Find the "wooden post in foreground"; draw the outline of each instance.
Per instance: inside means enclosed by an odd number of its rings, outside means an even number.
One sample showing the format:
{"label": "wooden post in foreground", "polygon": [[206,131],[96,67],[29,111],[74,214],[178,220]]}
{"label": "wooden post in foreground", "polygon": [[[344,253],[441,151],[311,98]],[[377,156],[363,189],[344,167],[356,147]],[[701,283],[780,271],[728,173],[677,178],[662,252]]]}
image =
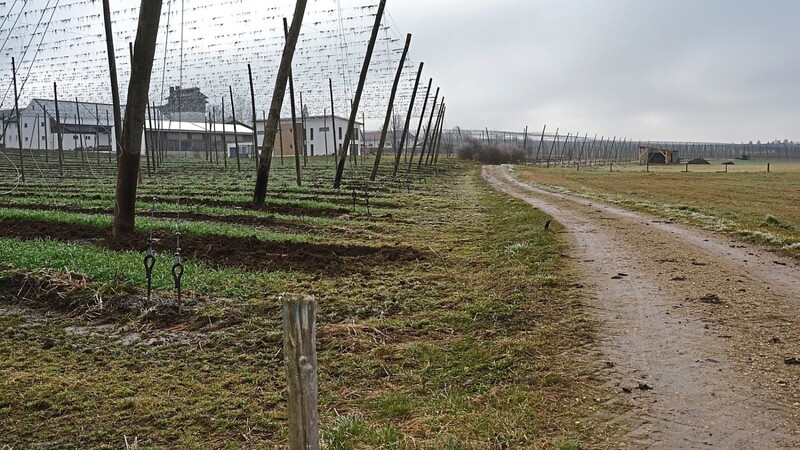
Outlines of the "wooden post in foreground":
{"label": "wooden post in foreground", "polygon": [[281,294],[281,300],[283,311],[284,339],[284,350],[288,396],[287,402],[289,433],[288,437],[290,450],[319,450],[319,430],[317,400],[318,389],[317,378],[316,334],[316,317],[317,305],[314,297],[288,294]]}

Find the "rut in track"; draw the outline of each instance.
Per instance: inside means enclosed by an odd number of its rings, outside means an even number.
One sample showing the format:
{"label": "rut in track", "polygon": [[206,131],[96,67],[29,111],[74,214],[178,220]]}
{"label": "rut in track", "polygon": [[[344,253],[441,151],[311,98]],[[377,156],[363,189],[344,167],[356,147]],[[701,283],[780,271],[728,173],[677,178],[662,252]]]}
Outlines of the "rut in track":
{"label": "rut in track", "polygon": [[727,238],[587,200],[545,190],[518,182],[505,167],[484,166],[483,177],[494,188],[521,199],[548,214],[565,226],[574,249],[573,259],[589,293],[589,307],[601,323],[600,351],[607,363],[602,375],[615,395],[610,401],[622,401],[631,406],[630,412],[608,424],[625,430],[611,446],[617,448],[678,449],[713,448],[744,449],[800,448],[800,368],[786,364],[784,359],[800,349],[796,309],[800,304],[800,270],[794,262]]}

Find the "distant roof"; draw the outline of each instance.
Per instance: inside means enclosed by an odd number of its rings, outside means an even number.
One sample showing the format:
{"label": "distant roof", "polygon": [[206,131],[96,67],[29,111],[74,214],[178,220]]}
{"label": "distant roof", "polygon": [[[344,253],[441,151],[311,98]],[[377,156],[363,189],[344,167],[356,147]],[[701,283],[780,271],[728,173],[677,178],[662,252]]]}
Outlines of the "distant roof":
{"label": "distant roof", "polygon": [[[113,106],[109,104],[86,102],[78,102],[66,100],[59,100],[59,114],[60,122],[65,125],[74,124],[78,124],[78,116],[79,114],[81,124],[89,125],[99,123],[105,125],[113,125]],[[20,117],[41,117],[45,114],[53,119],[56,119],[55,101],[46,99],[32,99],[28,106],[20,110]],[[16,117],[13,113],[9,118],[9,122],[16,122]],[[124,117],[124,105],[121,111]]]}
{"label": "distant roof", "polygon": [[[234,130],[233,124],[211,123],[209,129],[208,124],[201,122],[153,121],[154,126],[150,127],[149,121],[146,120],[145,129],[149,130],[177,132],[188,132],[203,133],[207,131],[219,133],[233,134]],[[237,124],[236,127],[236,135],[252,135],[253,131],[252,128]]]}

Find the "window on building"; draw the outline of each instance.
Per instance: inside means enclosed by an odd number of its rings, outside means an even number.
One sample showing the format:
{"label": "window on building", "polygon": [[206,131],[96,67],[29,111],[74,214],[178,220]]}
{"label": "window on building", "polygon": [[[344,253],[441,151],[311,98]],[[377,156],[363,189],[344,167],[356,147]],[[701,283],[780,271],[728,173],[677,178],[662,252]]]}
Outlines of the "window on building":
{"label": "window on building", "polygon": [[24,128],[28,128],[28,123],[26,123],[28,122],[24,123]]}
{"label": "window on building", "polygon": [[354,139],[357,140],[358,140],[359,137],[358,134],[359,129],[357,128],[355,128],[354,131]]}
{"label": "window on building", "polygon": [[314,145],[315,144],[310,144],[310,147],[311,155],[314,156],[314,150],[315,152]]}
{"label": "window on building", "polygon": [[44,137],[43,135],[41,138],[42,141],[45,141],[46,139],[45,135]]}
{"label": "window on building", "polygon": [[342,140],[343,139],[342,134],[342,128],[341,126],[337,128],[339,129],[338,135],[340,140]]}
{"label": "window on building", "polygon": [[43,120],[41,123],[42,128],[43,127],[45,126],[45,122]]}
{"label": "window on building", "polygon": [[327,127],[319,127],[319,132],[326,132],[330,131],[330,128],[326,126]]}
{"label": "window on building", "polygon": [[309,129],[310,135],[309,140],[314,140],[314,129],[312,128]]}
{"label": "window on building", "polygon": [[28,142],[29,138],[27,137],[25,137],[24,141],[25,139],[25,142]]}

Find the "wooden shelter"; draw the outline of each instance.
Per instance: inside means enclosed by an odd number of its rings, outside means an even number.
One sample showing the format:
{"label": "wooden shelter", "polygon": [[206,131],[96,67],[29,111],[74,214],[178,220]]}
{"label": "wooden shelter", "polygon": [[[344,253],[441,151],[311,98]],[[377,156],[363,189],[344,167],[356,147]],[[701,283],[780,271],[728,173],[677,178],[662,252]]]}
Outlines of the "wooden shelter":
{"label": "wooden shelter", "polygon": [[644,146],[638,146],[639,156],[639,160],[640,164],[664,164],[668,165],[678,162],[678,151],[664,148],[659,148]]}

